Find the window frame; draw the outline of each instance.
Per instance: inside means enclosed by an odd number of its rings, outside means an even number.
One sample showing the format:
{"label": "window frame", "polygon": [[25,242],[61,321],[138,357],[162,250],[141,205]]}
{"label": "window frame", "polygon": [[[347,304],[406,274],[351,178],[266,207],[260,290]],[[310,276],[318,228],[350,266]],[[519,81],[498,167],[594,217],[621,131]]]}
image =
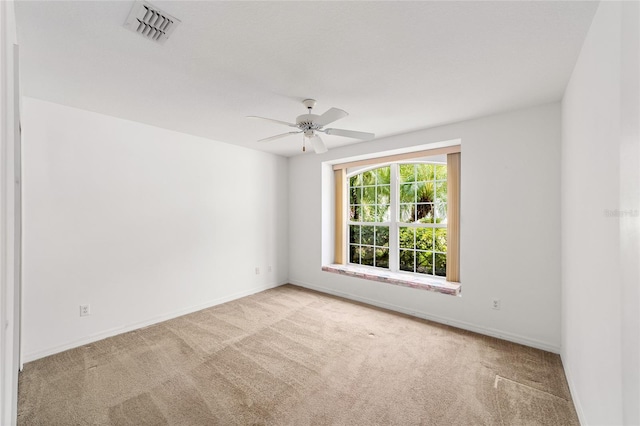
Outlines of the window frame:
{"label": "window frame", "polygon": [[[380,281],[411,287],[416,287],[451,294],[459,294],[460,272],[460,199],[461,147],[459,143],[442,147],[368,159],[352,161],[333,165],[335,190],[334,241],[334,264],[329,266],[323,266],[323,270],[336,273]],[[422,157],[437,156],[435,155],[447,154],[447,258],[446,277],[443,284],[432,284],[425,281],[424,276],[434,281],[442,281],[440,277],[420,273],[399,271],[391,272],[387,269],[377,268],[353,264],[348,264],[346,253],[349,244],[347,240],[348,212],[349,205],[347,198],[348,183],[346,170],[353,167],[372,166],[356,170],[353,174],[377,168],[393,162],[407,162],[412,163],[419,162]],[[399,225],[389,227],[390,238],[398,238]],[[392,262],[391,255],[399,256],[399,250],[390,250],[389,264]],[[374,222],[376,226],[384,222]],[[394,228],[396,236],[391,235]],[[396,201],[391,205],[399,205]],[[398,265],[397,259],[393,263]]]}
{"label": "window frame", "polygon": [[[388,266],[385,268],[375,265],[376,258],[373,259],[374,265],[367,265],[360,263],[352,263],[350,254],[346,259],[346,265],[367,266],[401,274],[424,276],[439,280],[446,280],[445,276],[435,274],[435,262],[436,254],[443,254],[448,257],[448,249],[445,253],[435,250],[435,234],[432,255],[433,268],[432,273],[420,273],[415,271],[416,266],[414,262],[414,271],[407,271],[400,268],[400,253],[402,249],[400,239],[400,228],[427,229],[432,229],[434,233],[436,229],[447,229],[447,223],[425,222],[402,222],[400,215],[400,206],[408,203],[401,203],[400,186],[403,184],[400,179],[400,170],[402,165],[428,164],[433,166],[440,165],[446,165],[446,163],[425,159],[418,159],[410,160],[405,160],[375,164],[345,172],[345,190],[350,195],[351,185],[350,181],[352,177],[385,167],[390,167],[390,177],[389,182],[390,192],[388,221],[374,222],[368,222],[363,220],[355,222],[351,220],[350,210],[351,202],[346,203],[344,212],[347,231],[345,245],[345,251],[349,254],[352,243],[350,238],[352,226],[368,227],[388,227],[389,240],[387,249],[389,253],[388,260]],[[375,237],[372,245],[362,243],[362,235],[357,246],[371,246],[374,250],[378,248]],[[384,186],[388,184],[379,185],[377,181],[374,185],[360,185],[355,188],[363,188]],[[433,182],[434,186],[438,183],[448,182],[448,180],[437,180],[434,171],[434,177],[429,182]],[[417,253],[422,251],[412,247],[411,252]],[[417,199],[411,205],[418,206]],[[434,199],[434,208],[436,203]]]}

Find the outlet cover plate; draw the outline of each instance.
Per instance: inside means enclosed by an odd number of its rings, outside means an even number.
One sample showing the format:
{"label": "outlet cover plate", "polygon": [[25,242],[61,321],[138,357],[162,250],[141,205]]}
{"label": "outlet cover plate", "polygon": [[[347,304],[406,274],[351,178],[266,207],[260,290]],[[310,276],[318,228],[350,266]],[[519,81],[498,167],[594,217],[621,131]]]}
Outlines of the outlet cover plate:
{"label": "outlet cover plate", "polygon": [[90,310],[90,305],[88,304],[83,304],[85,305],[80,305],[80,316],[86,316],[90,315],[91,311]]}
{"label": "outlet cover plate", "polygon": [[492,302],[492,309],[495,310],[500,310],[501,308],[501,303],[500,299],[493,299]]}

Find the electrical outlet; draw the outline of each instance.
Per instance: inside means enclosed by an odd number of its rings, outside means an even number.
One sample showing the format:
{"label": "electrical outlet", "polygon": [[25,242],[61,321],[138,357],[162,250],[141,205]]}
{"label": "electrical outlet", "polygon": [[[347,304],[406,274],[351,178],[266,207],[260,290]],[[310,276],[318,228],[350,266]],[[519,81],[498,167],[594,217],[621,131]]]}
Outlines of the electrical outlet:
{"label": "electrical outlet", "polygon": [[500,299],[493,299],[492,302],[492,309],[495,310],[500,310],[501,306],[501,303]]}
{"label": "electrical outlet", "polygon": [[259,267],[255,267],[255,273],[256,275],[260,274],[260,270]]}
{"label": "electrical outlet", "polygon": [[271,273],[272,271],[272,267],[270,264],[268,267],[268,272]]}
{"label": "electrical outlet", "polygon": [[80,305],[80,316],[86,316],[90,315],[90,305],[88,304],[84,304],[86,305]]}

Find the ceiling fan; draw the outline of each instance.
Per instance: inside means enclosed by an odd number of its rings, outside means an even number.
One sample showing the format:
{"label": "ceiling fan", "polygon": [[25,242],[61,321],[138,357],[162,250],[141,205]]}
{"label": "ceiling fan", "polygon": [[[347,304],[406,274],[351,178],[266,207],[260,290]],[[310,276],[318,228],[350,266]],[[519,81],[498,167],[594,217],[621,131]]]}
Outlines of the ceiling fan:
{"label": "ceiling fan", "polygon": [[323,128],[327,125],[335,121],[348,116],[348,113],[338,108],[331,108],[321,115],[312,114],[311,112],[316,103],[314,99],[305,99],[302,103],[308,109],[308,113],[298,116],[295,124],[278,120],[263,117],[251,116],[246,117],[266,120],[298,129],[297,130],[258,140],[258,142],[265,142],[285,137],[294,134],[303,133],[303,151],[306,151],[305,141],[309,140],[316,154],[327,152],[327,148],[323,141],[317,133],[320,132],[329,135],[335,135],[348,137],[363,140],[371,140],[376,136],[372,133],[330,128]]}

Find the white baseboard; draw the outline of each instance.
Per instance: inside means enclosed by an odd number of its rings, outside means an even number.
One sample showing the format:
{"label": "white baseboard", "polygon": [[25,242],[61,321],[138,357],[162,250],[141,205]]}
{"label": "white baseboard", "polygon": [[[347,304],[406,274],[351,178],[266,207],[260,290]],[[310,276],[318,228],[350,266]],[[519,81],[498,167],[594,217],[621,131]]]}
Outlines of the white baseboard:
{"label": "white baseboard", "polygon": [[247,290],[211,300],[207,302],[161,315],[150,319],[121,327],[114,328],[87,336],[81,339],[70,342],[60,345],[24,355],[20,363],[25,363],[87,344],[110,337],[145,327],[185,315],[204,309],[231,301],[286,284],[288,280],[280,283],[264,285]]}
{"label": "white baseboard", "polygon": [[580,425],[587,425],[585,418],[584,413],[582,406],[578,397],[577,391],[574,384],[571,371],[564,358],[562,352],[560,354],[564,371],[569,388],[574,407],[577,413],[578,418]]}
{"label": "white baseboard", "polygon": [[466,330],[489,336],[498,338],[531,347],[558,354],[560,353],[560,348],[556,345],[508,332],[480,326],[462,321],[407,309],[403,307],[359,296],[347,293],[339,292],[322,287],[294,280],[289,280],[289,283],[302,287],[360,302],[409,315]]}

